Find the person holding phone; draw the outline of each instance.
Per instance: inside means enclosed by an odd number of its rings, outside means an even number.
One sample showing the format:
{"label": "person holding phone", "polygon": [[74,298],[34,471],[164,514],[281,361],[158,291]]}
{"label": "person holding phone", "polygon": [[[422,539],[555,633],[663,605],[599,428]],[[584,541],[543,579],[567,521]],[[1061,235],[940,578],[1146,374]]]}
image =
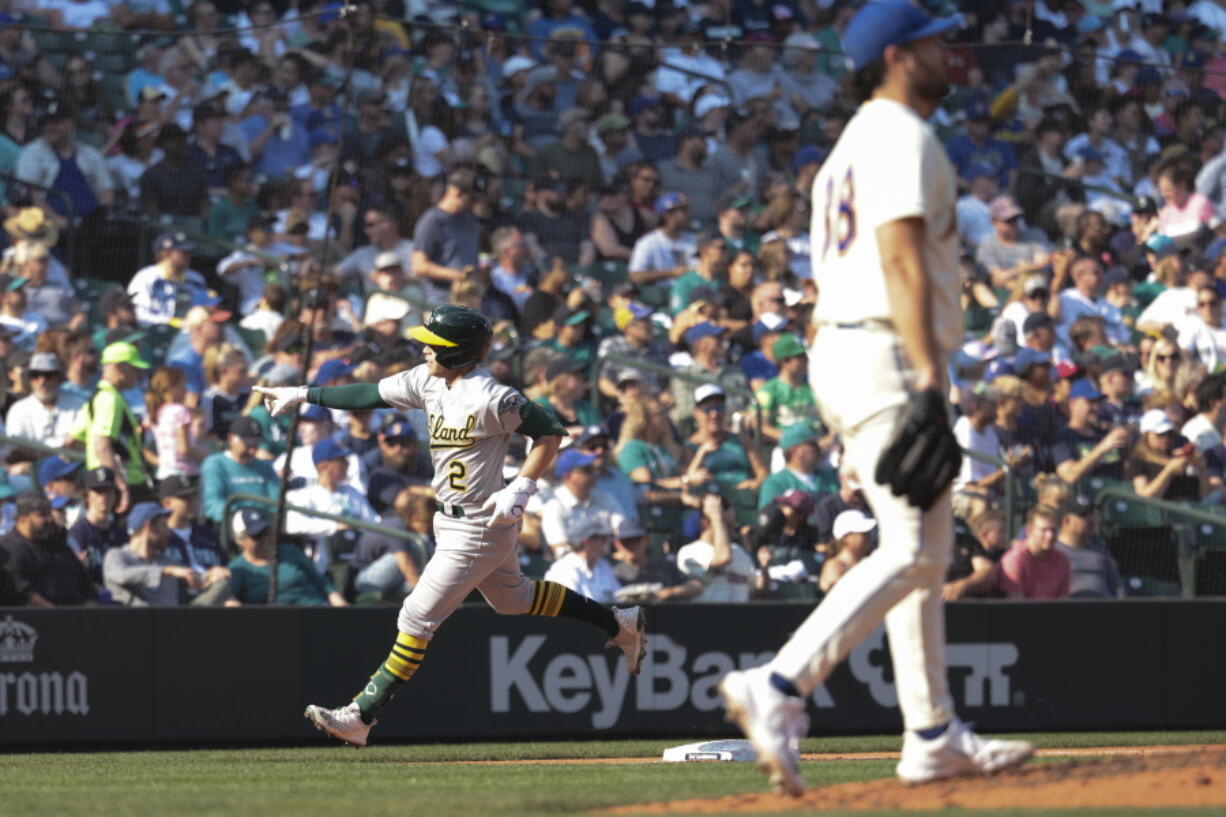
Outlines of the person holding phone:
{"label": "person holding phone", "polygon": [[1206,472],[1203,454],[1191,443],[1178,436],[1174,425],[1164,409],[1154,408],[1146,412],[1141,418],[1138,438],[1125,463],[1125,473],[1139,496],[1164,499],[1172,501],[1200,501],[1207,492]]}

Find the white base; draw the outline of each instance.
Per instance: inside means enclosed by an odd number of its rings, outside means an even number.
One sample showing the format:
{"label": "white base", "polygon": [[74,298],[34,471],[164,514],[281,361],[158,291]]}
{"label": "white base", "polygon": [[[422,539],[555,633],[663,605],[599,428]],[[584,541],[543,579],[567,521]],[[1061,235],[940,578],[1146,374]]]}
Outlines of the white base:
{"label": "white base", "polygon": [[691,762],[724,761],[752,762],[757,758],[749,740],[737,739],[739,740],[724,740],[702,741],[666,749],[663,754],[663,762]]}

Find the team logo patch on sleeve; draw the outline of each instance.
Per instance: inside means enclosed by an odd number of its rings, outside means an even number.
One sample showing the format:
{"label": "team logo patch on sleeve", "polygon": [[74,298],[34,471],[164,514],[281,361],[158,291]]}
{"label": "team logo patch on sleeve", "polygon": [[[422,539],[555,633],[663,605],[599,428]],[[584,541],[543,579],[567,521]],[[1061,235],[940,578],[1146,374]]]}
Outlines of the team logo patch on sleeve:
{"label": "team logo patch on sleeve", "polygon": [[498,407],[498,414],[515,413],[519,415],[527,404],[527,400],[523,395],[516,391],[511,391],[504,396],[501,400]]}

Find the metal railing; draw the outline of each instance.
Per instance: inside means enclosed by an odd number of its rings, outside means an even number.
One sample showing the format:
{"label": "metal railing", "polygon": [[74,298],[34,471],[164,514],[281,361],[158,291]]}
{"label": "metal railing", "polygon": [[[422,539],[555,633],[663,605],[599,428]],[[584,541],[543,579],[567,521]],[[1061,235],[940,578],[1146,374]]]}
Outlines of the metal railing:
{"label": "metal railing", "polygon": [[1017,528],[1017,523],[1015,515],[1015,508],[1017,500],[1017,493],[1015,489],[1015,480],[1017,476],[1012,466],[1002,459],[967,449],[962,449],[963,455],[975,461],[995,466],[1004,472],[1004,507],[1006,542],[1012,542],[1016,534]]}
{"label": "metal railing", "polygon": [[615,354],[610,354],[598,359],[597,364],[592,370],[591,385],[594,395],[600,395],[598,384],[601,372],[606,365],[616,365],[654,373],[671,380],[678,379],[695,385],[712,384],[718,385],[728,394],[743,398],[754,412],[756,421],[752,430],[755,443],[761,446],[762,409],[751,390],[726,383],[719,376],[706,376],[680,372],[668,366],[639,358]]}
{"label": "metal railing", "polygon": [[[413,535],[407,530],[370,522],[356,518],[288,504],[285,510],[334,521],[356,529],[365,530],[408,541],[413,540]],[[262,495],[243,493],[237,493],[228,497],[223,507],[222,520],[219,532],[219,536],[222,547],[229,553],[231,533],[230,519],[236,506],[240,504],[265,506],[275,510],[279,501]]]}
{"label": "metal railing", "polygon": [[1175,534],[1176,558],[1179,573],[1181,590],[1180,595],[1185,598],[1196,597],[1198,562],[1206,549],[1196,538],[1192,522],[1226,529],[1226,515],[1210,512],[1197,507],[1182,504],[1163,499],[1146,497],[1137,494],[1128,487],[1117,485],[1108,485],[1099,490],[1094,499],[1094,507],[1101,508],[1110,499],[1118,499],[1155,509],[1169,515],[1182,518],[1189,521],[1172,521],[1171,528]]}

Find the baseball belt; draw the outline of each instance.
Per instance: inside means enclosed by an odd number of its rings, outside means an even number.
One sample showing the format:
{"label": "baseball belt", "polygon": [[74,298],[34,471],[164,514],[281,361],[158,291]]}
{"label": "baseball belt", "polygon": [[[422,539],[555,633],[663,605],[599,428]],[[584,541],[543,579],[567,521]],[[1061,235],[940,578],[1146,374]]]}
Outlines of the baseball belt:
{"label": "baseball belt", "polygon": [[436,512],[452,518],[464,518],[466,514],[463,507],[455,504],[442,502],[435,500],[434,504]]}
{"label": "baseball belt", "polygon": [[832,327],[845,330],[894,331],[895,328],[891,320],[877,318],[870,318],[859,321],[849,322],[817,321],[818,328],[827,327]]}

